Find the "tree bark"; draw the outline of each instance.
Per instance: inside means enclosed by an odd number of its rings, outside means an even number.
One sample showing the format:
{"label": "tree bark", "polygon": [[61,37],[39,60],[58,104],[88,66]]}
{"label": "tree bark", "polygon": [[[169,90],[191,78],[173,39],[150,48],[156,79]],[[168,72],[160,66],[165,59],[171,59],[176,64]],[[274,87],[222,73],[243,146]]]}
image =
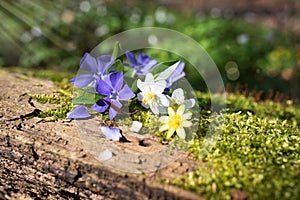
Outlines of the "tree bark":
{"label": "tree bark", "polygon": [[37,107],[30,102],[26,93],[31,93],[36,94],[47,93],[51,94],[55,86],[51,81],[35,79],[36,78],[24,78],[23,75],[13,74],[0,74],[0,84],[1,84],[0,95],[0,199],[140,199],[201,199],[201,197],[192,192],[181,189],[174,186],[164,184],[159,180],[162,178],[173,178],[178,177],[193,169],[196,165],[195,161],[189,158],[185,155],[181,158],[165,168],[149,174],[132,174],[119,172],[105,166],[95,158],[86,150],[82,144],[73,121],[67,120],[59,120],[55,122],[44,122],[37,118],[26,118],[32,113],[36,111]]}

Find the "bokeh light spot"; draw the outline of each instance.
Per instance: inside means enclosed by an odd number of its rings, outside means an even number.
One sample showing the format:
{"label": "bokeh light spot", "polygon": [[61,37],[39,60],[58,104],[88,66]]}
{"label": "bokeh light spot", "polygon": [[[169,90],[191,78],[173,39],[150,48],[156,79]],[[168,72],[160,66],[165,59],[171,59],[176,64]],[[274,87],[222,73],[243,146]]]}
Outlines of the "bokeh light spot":
{"label": "bokeh light spot", "polygon": [[240,74],[237,63],[233,61],[228,61],[225,66],[226,74],[228,79],[234,81],[238,79],[240,75]]}
{"label": "bokeh light spot", "polygon": [[89,2],[87,1],[82,1],[80,4],[80,10],[84,12],[88,12],[90,10],[91,6]]}

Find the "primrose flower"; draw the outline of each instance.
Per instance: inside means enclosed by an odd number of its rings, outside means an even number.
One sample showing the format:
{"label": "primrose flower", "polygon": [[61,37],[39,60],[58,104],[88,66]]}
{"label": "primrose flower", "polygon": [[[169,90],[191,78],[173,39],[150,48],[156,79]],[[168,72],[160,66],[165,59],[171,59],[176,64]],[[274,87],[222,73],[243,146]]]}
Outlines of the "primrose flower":
{"label": "primrose flower", "polygon": [[145,78],[145,80],[143,83],[139,78],[137,82],[137,87],[142,91],[137,95],[139,100],[142,101],[142,106],[146,107],[144,108],[149,108],[150,106],[151,111],[155,114],[159,114],[162,108],[163,110],[165,105],[165,107],[169,106],[169,101],[165,95],[163,93],[164,90],[166,85],[166,81],[164,80],[155,81],[153,75],[150,73],[148,73]]}
{"label": "primrose flower", "polygon": [[171,97],[169,97],[169,98],[171,105],[175,105],[174,104],[178,106],[183,105],[185,105],[185,109],[187,109],[192,108],[195,104],[195,100],[193,99],[189,99],[185,100],[184,93],[182,88],[178,88],[174,90]]}
{"label": "primrose flower", "polygon": [[145,76],[154,66],[158,64],[159,63],[155,60],[150,58],[150,56],[149,56],[144,53],[142,53],[138,54],[138,60],[137,60],[135,55],[132,52],[128,51],[126,52],[126,56],[129,62],[131,62],[131,65],[126,63],[124,65],[131,68],[135,69],[136,71],[135,73],[139,76]]}
{"label": "primrose flower", "polygon": [[114,72],[107,75],[102,81],[101,79],[97,81],[96,87],[96,91],[100,94],[105,95],[105,97],[97,102],[92,106],[92,109],[98,112],[104,112],[109,106],[109,118],[112,119],[117,115],[118,111],[122,106],[121,102],[119,101],[126,101],[134,97],[135,95],[126,83],[123,87],[123,72]]}
{"label": "primrose flower", "polygon": [[167,135],[167,139],[171,138],[175,131],[180,138],[184,139],[186,136],[184,127],[189,127],[193,124],[187,119],[191,119],[192,114],[190,112],[184,113],[185,109],[185,107],[186,106],[183,105],[179,106],[176,112],[170,107],[168,107],[168,115],[170,116],[161,116],[159,120],[163,123],[164,123],[163,126],[160,127],[159,131],[163,131],[168,130]]}
{"label": "primrose flower", "polygon": [[174,71],[166,81],[167,81],[167,83],[166,88],[169,89],[171,88],[172,84],[185,76],[185,72],[183,72],[184,67],[185,63],[183,62],[178,62],[178,64]]}
{"label": "primrose flower", "polygon": [[83,88],[91,84],[94,87],[97,80],[102,79],[106,76],[106,71],[111,64],[112,64],[114,59],[113,56],[109,55],[102,55],[96,58],[92,57],[89,53],[85,53],[80,62],[80,68],[85,71],[89,73],[87,74],[81,74],[71,79],[70,82],[79,88]]}

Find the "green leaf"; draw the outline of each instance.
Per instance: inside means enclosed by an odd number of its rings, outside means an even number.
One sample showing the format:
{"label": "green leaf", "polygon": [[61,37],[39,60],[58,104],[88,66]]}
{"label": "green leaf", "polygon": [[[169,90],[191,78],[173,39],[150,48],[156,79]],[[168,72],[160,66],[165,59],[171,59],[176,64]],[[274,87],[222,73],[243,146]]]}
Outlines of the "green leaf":
{"label": "green leaf", "polygon": [[93,94],[96,93],[95,88],[90,86],[88,86],[82,89],[83,88],[76,88],[74,92],[79,95],[83,95],[85,93],[89,93]]}
{"label": "green leaf", "polygon": [[160,73],[158,75],[155,79],[157,81],[161,80],[165,80],[169,78],[175,70],[178,65],[180,61],[177,62]]}
{"label": "green leaf", "polygon": [[132,68],[126,68],[126,72],[125,72],[124,76],[131,78],[133,78],[135,76],[136,70]]}
{"label": "green leaf", "polygon": [[121,49],[120,43],[117,41],[115,44],[112,55],[114,59],[114,63],[112,65],[107,71],[107,73],[112,72],[117,72],[124,71],[124,67],[123,62],[119,59],[118,58],[118,53],[119,49]]}
{"label": "green leaf", "polygon": [[113,55],[115,61],[118,57],[118,51],[120,47],[121,49],[120,44],[117,40],[117,42],[115,44],[112,55]]}
{"label": "green leaf", "polygon": [[107,73],[108,74],[111,72],[117,72],[124,71],[124,66],[121,60],[120,59],[116,59],[118,60],[115,60],[111,67],[108,68]]}
{"label": "green leaf", "polygon": [[78,90],[78,97],[74,98],[72,101],[73,104],[76,105],[82,104],[85,105],[93,104],[97,102],[99,100],[103,98],[103,95],[98,94],[91,90],[92,89],[86,88],[88,89],[82,89]]}
{"label": "green leaf", "polygon": [[152,68],[149,72],[153,74],[154,76],[160,73],[168,68],[175,63],[178,62],[178,59],[174,60],[173,60],[159,63],[159,64]]}
{"label": "green leaf", "polygon": [[136,80],[132,83],[131,89],[135,94],[138,90],[137,84],[137,80]]}
{"label": "green leaf", "polygon": [[116,63],[116,68],[115,72],[119,72],[122,71],[123,73],[124,69],[124,66],[121,60],[119,58],[117,61],[116,59],[115,65]]}

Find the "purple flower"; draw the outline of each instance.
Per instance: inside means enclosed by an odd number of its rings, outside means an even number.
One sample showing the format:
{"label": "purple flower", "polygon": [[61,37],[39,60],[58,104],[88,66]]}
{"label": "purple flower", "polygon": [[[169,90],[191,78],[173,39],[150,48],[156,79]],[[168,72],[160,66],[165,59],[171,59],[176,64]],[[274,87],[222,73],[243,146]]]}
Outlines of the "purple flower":
{"label": "purple flower", "polygon": [[104,112],[109,106],[109,118],[112,119],[117,115],[118,111],[122,106],[123,105],[119,102],[122,101],[126,101],[134,97],[135,95],[126,83],[123,87],[123,72],[113,72],[108,75],[101,80],[101,79],[97,81],[96,87],[96,91],[100,94],[105,95],[105,97],[97,102],[92,106],[92,109],[98,112]]}
{"label": "purple flower", "polygon": [[114,141],[125,142],[129,142],[122,134],[120,129],[119,128],[104,126],[100,127],[100,128],[103,133],[107,138],[112,140]]}
{"label": "purple flower", "polygon": [[122,139],[122,133],[121,135],[120,129],[116,128],[109,127],[105,126],[101,127],[100,128],[103,133],[107,138],[112,140],[115,141],[119,141],[120,139],[121,137]]}
{"label": "purple flower", "polygon": [[80,119],[87,118],[91,116],[87,109],[82,105],[78,105],[73,111],[67,114],[67,118],[71,118]]}
{"label": "purple flower", "polygon": [[111,64],[112,64],[114,59],[113,56],[109,55],[103,55],[96,58],[92,57],[89,53],[85,53],[80,62],[80,69],[82,69],[87,72],[89,73],[87,74],[81,74],[77,76],[70,80],[70,82],[79,88],[82,88],[92,84],[92,86],[95,86],[96,81],[100,79],[103,79],[106,74],[106,71]]}
{"label": "purple flower", "polygon": [[126,54],[126,56],[129,62],[131,62],[131,65],[126,63],[123,65],[134,69],[137,71],[135,73],[139,76],[145,76],[154,66],[158,64],[159,63],[155,60],[150,58],[150,56],[149,56],[144,53],[142,53],[138,54],[138,61],[136,58],[135,54],[129,51],[127,51]]}
{"label": "purple flower", "polygon": [[167,81],[166,89],[170,89],[173,83],[177,81],[185,76],[185,72],[183,72],[184,67],[185,63],[183,62],[179,62],[177,66],[174,71],[166,81]]}

